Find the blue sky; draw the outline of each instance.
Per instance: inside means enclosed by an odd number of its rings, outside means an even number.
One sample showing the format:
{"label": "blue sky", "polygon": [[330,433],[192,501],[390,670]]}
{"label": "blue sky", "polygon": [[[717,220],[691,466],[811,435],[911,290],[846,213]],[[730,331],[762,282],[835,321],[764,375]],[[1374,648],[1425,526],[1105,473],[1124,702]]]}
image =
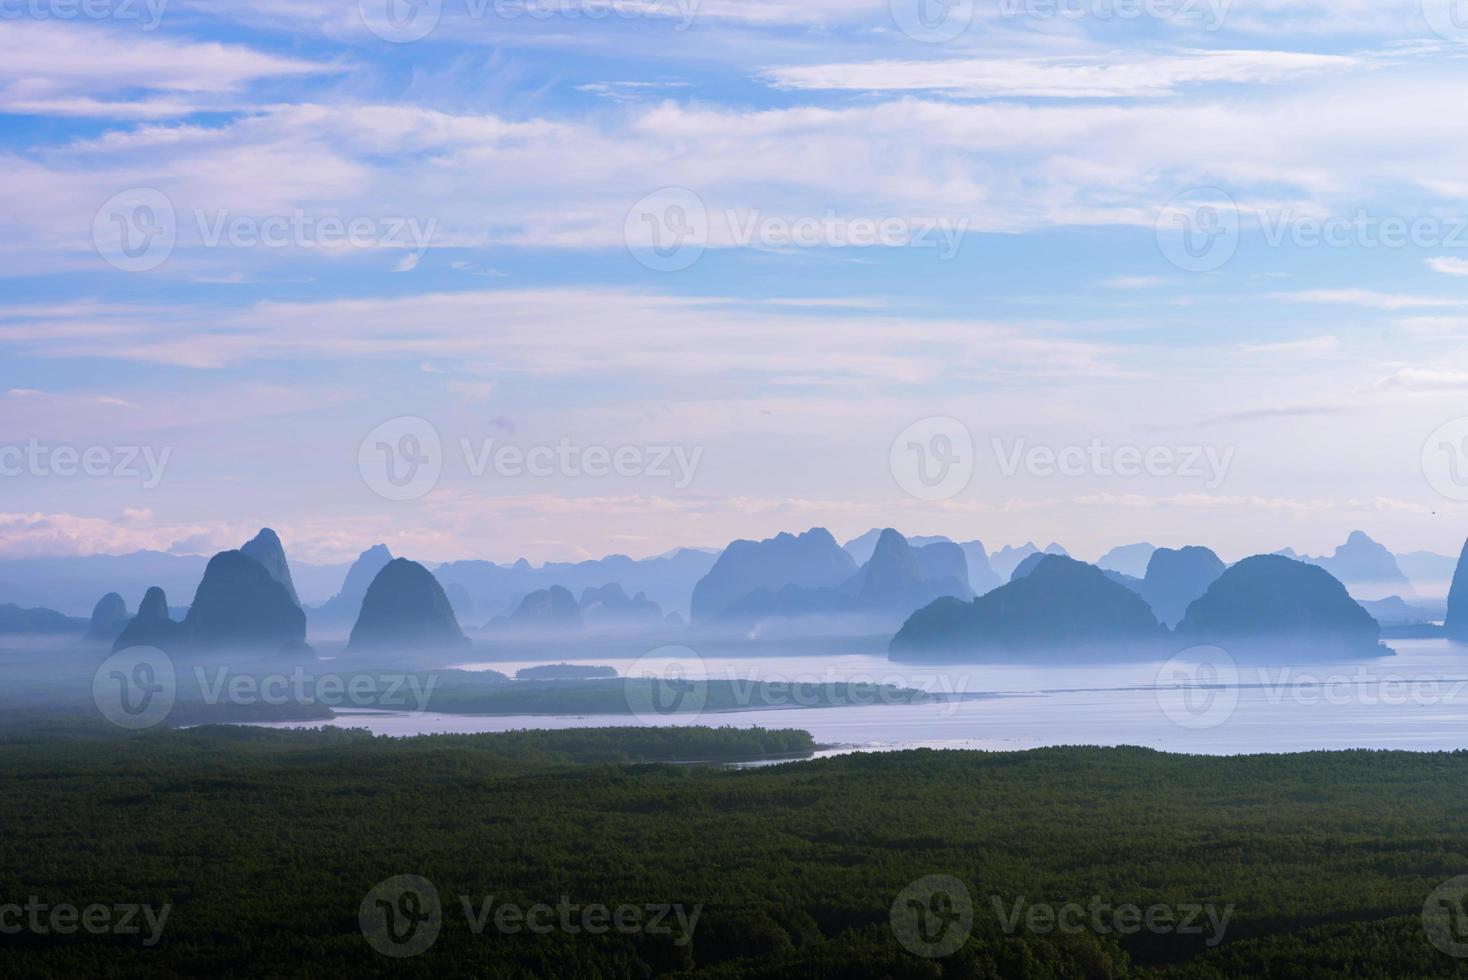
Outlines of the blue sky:
{"label": "blue sky", "polygon": [[[298,558],[338,561],[379,540],[421,559],[642,555],[823,524],[843,538],[877,525],[1000,544],[1058,540],[1085,558],[1127,541],[1210,544],[1228,559],[1285,546],[1324,552],[1358,526],[1395,549],[1455,552],[1468,528],[1465,388],[1468,384],[1467,4],[1348,0],[1066,0],[924,1],[653,0],[616,4],[455,0],[324,2],[6,0],[0,4],[0,290],[0,446],[106,450],[112,465],[91,476],[28,464],[0,478],[0,555],[217,549],[271,523]],[[543,475],[474,466],[475,451],[562,446],[629,451],[626,473],[557,465]],[[436,436],[431,478],[402,500],[370,472],[379,441],[401,452],[420,445],[420,418]],[[950,447],[938,418],[961,424],[961,485],[916,490],[901,455]],[[1155,460],[1137,473],[1095,463],[1056,473],[1045,456],[1096,446]],[[156,482],[122,465],[128,450],[168,455]],[[687,479],[655,463],[675,449],[697,464]]]}

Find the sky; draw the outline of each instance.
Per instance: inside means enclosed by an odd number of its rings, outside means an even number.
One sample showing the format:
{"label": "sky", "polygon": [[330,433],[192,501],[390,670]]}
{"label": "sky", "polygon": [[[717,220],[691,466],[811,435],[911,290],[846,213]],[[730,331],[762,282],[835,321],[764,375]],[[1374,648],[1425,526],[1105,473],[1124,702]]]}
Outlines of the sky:
{"label": "sky", "polygon": [[1457,552],[1468,530],[1468,9],[1462,0],[574,0],[0,0],[0,557],[163,550],[207,555],[273,525],[297,560],[341,562],[379,540],[418,560],[642,556],[823,525],[843,540],[877,525],[1000,545],[1057,541],[1084,558],[1126,542],[1210,545],[1228,560],[1285,547],[1325,554],[1358,527],[1397,551]]}

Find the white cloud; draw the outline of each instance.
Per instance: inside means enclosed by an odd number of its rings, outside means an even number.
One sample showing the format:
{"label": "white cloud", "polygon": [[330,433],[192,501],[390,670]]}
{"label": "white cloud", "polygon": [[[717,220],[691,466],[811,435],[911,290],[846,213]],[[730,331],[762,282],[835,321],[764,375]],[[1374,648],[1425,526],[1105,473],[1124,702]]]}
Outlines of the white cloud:
{"label": "white cloud", "polygon": [[923,91],[978,98],[1033,97],[1099,99],[1167,96],[1185,85],[1226,82],[1277,83],[1311,73],[1355,67],[1360,63],[1352,57],[1272,51],[1197,51],[1160,56],[1116,52],[1109,55],[1060,58],[1000,58],[933,61],[883,61],[776,68],[767,73],[768,80],[778,88],[873,91]]}
{"label": "white cloud", "polygon": [[1468,259],[1449,257],[1434,257],[1426,260],[1429,267],[1442,274],[1454,276],[1468,276]]}

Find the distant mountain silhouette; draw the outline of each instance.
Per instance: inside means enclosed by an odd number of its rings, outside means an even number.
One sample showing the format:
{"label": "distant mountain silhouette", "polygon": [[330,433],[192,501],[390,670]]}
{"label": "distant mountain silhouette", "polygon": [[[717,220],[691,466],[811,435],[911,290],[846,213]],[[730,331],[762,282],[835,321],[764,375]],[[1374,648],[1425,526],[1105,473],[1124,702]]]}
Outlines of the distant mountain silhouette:
{"label": "distant mountain silhouette", "polygon": [[389,651],[410,652],[416,650],[457,649],[469,646],[441,584],[422,564],[402,558],[395,558],[382,567],[371,582],[361,604],[360,614],[351,632],[348,647],[352,651]]}
{"label": "distant mountain silhouette", "polygon": [[1267,658],[1285,662],[1298,658],[1324,659],[1388,654],[1392,652],[1379,644],[1380,627],[1370,614],[1351,598],[1344,585],[1322,567],[1278,555],[1259,555],[1245,559],[1228,568],[1199,599],[1191,603],[1176,632],[1186,642],[1218,645],[1237,657],[1253,659]]}
{"label": "distant mountain silhouette", "polygon": [[1412,584],[1414,590],[1428,596],[1440,597],[1445,596],[1447,587],[1453,576],[1457,563],[1453,556],[1426,551],[1394,554],[1398,567]]}
{"label": "distant mountain silhouette", "polygon": [[798,536],[786,533],[762,541],[736,540],[723,551],[707,574],[695,586],[692,596],[692,620],[695,625],[716,620],[733,604],[762,589],[774,592],[789,586],[805,589],[817,589],[837,586],[850,579],[857,571],[857,565],[825,528],[814,528]]}
{"label": "distant mountain silhouette", "polygon": [[970,602],[943,598],[914,613],[893,638],[889,649],[894,659],[969,659],[979,661],[1094,654],[1147,655],[1166,635],[1142,597],[1108,578],[1101,568],[1052,554],[1037,562],[1028,574]]}
{"label": "distant mountain silhouette", "polygon": [[284,586],[258,561],[240,550],[217,553],[209,562],[183,625],[188,644],[198,649],[255,648],[265,650],[298,649],[305,643],[306,616]]}
{"label": "distant mountain silhouette", "polygon": [[1050,555],[1043,552],[1036,551],[1029,554],[1016,565],[1010,576],[1010,581],[1014,581],[1028,576],[1039,563]]}
{"label": "distant mountain silhouette", "polygon": [[727,622],[755,623],[760,621],[806,617],[826,617],[829,628],[845,632],[854,629],[884,630],[892,628],[915,609],[945,595],[966,599],[974,595],[966,582],[967,561],[960,547],[946,540],[915,548],[895,529],[884,529],[869,560],[854,575],[835,586],[812,588],[789,584],[777,590],[759,588],[728,606],[717,618]]}
{"label": "distant mountain silhouette", "polygon": [[[1007,582],[1012,578],[1014,571],[1023,560],[1031,555],[1041,551],[1032,541],[1018,547],[1005,546],[989,556],[989,563],[994,572],[1003,580]],[[1058,544],[1053,542],[1044,549],[1044,553],[1068,556],[1068,552]]]}
{"label": "distant mountain silhouette", "polygon": [[522,559],[506,566],[486,561],[455,561],[438,566],[433,573],[447,587],[454,582],[462,585],[473,599],[478,613],[487,616],[511,612],[526,594],[559,585],[574,593],[616,583],[632,594],[642,592],[666,610],[688,610],[695,585],[715,564],[717,554],[695,549],[683,548],[655,558],[635,560],[624,555],[612,555],[599,560],[573,563],[549,562],[537,567]]}
{"label": "distant mountain silhouette", "polygon": [[290,598],[297,606],[301,604],[294,585],[283,546],[276,532],[269,527],[261,529],[253,539],[243,545],[239,550],[259,563],[273,579],[283,586]]}
{"label": "distant mountain silhouette", "polygon": [[362,552],[349,568],[339,592],[315,611],[313,621],[343,622],[354,623],[361,612],[362,603],[372,582],[380,572],[393,558],[387,546],[379,543]]}
{"label": "distant mountain silhouette", "polygon": [[1366,598],[1379,598],[1389,594],[1409,594],[1412,590],[1411,584],[1398,565],[1395,557],[1383,546],[1358,530],[1352,532],[1345,543],[1337,547],[1331,556],[1317,557],[1298,555],[1291,549],[1284,549],[1277,554],[1319,566],[1343,583],[1352,594]]}
{"label": "distant mountain silhouette", "polygon": [[162,588],[155,586],[147,590],[136,614],[128,623],[113,644],[114,651],[134,646],[152,646],[169,653],[176,652],[183,638],[183,624],[170,619],[166,595]]}
{"label": "distant mountain silhouette", "polygon": [[981,595],[1003,585],[1004,581],[990,564],[988,553],[982,541],[976,539],[966,542],[961,542],[959,546],[967,560],[968,583],[975,595]]}
{"label": "distant mountain silhouette", "polygon": [[579,604],[581,616],[588,627],[599,628],[622,628],[663,625],[665,617],[661,607],[640,592],[630,598],[620,584],[612,583],[607,585],[583,590]]}
{"label": "distant mountain silhouette", "polygon": [[1196,546],[1190,546],[1179,549],[1155,549],[1148,563],[1145,576],[1137,589],[1147,601],[1160,621],[1170,627],[1174,627],[1184,618],[1189,604],[1203,595],[1225,570],[1226,566],[1210,548]]}
{"label": "distant mountain silhouette", "polygon": [[1151,558],[1156,549],[1151,543],[1138,543],[1111,548],[1095,562],[1099,567],[1120,572],[1134,578],[1143,578]]}
{"label": "distant mountain silhouette", "polygon": [[87,626],[87,621],[67,616],[55,610],[44,608],[23,608],[13,604],[0,604],[0,633],[41,633],[76,634]]}
{"label": "distant mountain silhouette", "polygon": [[580,631],[584,625],[580,606],[569,590],[560,586],[552,586],[547,589],[538,590],[525,596],[515,610],[510,615],[497,617],[491,623],[491,627],[528,631]]}
{"label": "distant mountain silhouette", "polygon": [[116,639],[126,626],[130,617],[125,601],[119,593],[112,592],[102,597],[94,607],[84,639],[96,641],[110,642]]}
{"label": "distant mountain silhouette", "polygon": [[1398,596],[1391,596],[1384,599],[1359,601],[1360,605],[1383,627],[1418,626],[1441,622],[1444,617],[1444,609],[1410,604]]}
{"label": "distant mountain silhouette", "polygon": [[1447,636],[1451,639],[1459,641],[1468,641],[1468,541],[1465,541],[1452,580],[1447,600],[1445,625],[1444,629]]}
{"label": "distant mountain silhouette", "polygon": [[[879,540],[886,529],[882,528],[873,528],[863,534],[847,542],[842,546],[859,566],[870,560]],[[948,542],[952,540],[945,536],[904,536],[913,547],[922,547],[936,543]]]}

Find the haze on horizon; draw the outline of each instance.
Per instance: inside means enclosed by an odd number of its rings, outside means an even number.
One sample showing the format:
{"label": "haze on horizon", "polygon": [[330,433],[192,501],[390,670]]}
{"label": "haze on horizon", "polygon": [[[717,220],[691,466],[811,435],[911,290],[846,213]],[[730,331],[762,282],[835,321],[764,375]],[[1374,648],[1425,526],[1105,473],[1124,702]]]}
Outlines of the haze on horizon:
{"label": "haze on horizon", "polygon": [[573,0],[520,16],[449,3],[423,38],[385,36],[371,0],[231,7],[176,0],[105,18],[0,18],[0,169],[10,193],[0,218],[0,558],[153,549],[209,555],[272,525],[298,561],[343,562],[378,540],[414,559],[568,560],[621,552],[637,557],[824,525],[843,541],[876,526],[1000,545],[1056,541],[1086,559],[1127,542],[1209,545],[1229,560],[1287,547],[1324,555],[1358,527],[1393,550],[1455,554],[1468,528],[1467,275],[1464,90],[1468,38],[1416,0],[1181,4],[1198,17],[1132,18],[1036,15],[1028,4],[978,5],[949,39],[916,30],[905,2],[655,2],[599,18]]}

